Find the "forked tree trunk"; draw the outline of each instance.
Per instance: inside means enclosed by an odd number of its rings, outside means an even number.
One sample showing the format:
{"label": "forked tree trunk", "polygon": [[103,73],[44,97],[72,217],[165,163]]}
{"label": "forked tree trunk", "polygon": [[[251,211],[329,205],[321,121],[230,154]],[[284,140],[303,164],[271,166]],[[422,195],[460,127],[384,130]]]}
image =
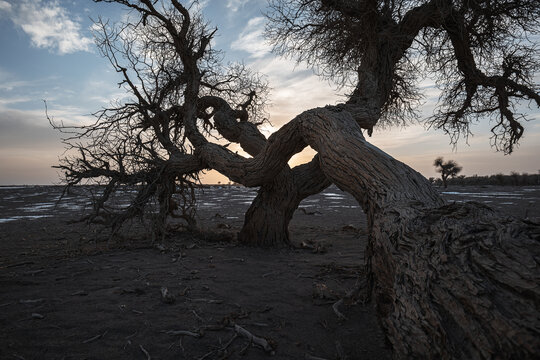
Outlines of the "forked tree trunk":
{"label": "forked tree trunk", "polygon": [[253,201],[245,215],[245,219],[243,227],[238,235],[239,241],[245,244],[267,247],[281,247],[290,245],[288,226],[291,219],[299,203],[297,199],[296,189],[290,175],[290,170],[281,173],[271,182],[261,186],[256,197]]}
{"label": "forked tree trunk", "polygon": [[298,166],[291,170],[288,167],[276,176],[272,181],[261,186],[256,197],[245,215],[244,225],[238,236],[241,243],[259,246],[276,247],[291,246],[288,228],[290,222],[296,209],[304,198],[322,191],[331,184],[321,171],[318,165],[318,158],[316,157],[309,163]]}
{"label": "forked tree trunk", "polygon": [[269,138],[267,145],[258,156],[245,161],[212,145],[200,149],[200,156],[233,179],[251,185],[263,182],[281,170],[289,157],[308,144],[318,152],[321,169],[330,180],[354,196],[367,214],[370,231],[368,255],[368,267],[372,281],[372,291],[382,323],[398,358],[440,358],[444,359],[497,358],[534,358],[540,354],[540,271],[538,265],[540,257],[540,225],[502,217],[487,207],[474,203],[446,205],[440,196],[423,176],[365,141],[359,128],[349,113],[331,108],[310,110],[298,116]]}
{"label": "forked tree trunk", "polygon": [[[286,165],[281,172],[264,183],[260,188],[256,197],[251,204],[245,215],[243,227],[238,235],[239,241],[245,244],[266,247],[287,247],[291,245],[288,229],[289,223],[295,211],[302,200],[308,196],[319,193],[331,184],[319,168],[317,157],[309,163],[291,169]],[[214,119],[216,128],[224,138],[232,142],[240,143],[243,150],[255,157],[266,145],[266,139],[254,124],[247,122],[237,121],[237,112],[221,99],[216,97],[207,96],[202,101],[211,105],[217,110]]]}

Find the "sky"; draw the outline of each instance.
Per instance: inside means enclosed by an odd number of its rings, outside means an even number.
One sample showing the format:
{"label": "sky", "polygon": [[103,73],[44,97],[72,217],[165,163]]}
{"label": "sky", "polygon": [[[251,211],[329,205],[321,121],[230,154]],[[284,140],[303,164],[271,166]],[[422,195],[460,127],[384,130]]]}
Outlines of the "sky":
{"label": "sky", "polygon": [[[52,168],[64,152],[60,134],[53,130],[46,117],[43,99],[47,101],[48,111],[55,121],[78,124],[90,121],[93,113],[124,96],[124,91],[117,85],[119,78],[107,61],[100,56],[93,42],[92,20],[100,17],[117,21],[128,15],[119,5],[95,3],[89,0],[0,0],[0,185],[19,184],[58,184],[61,180],[57,170]],[[199,4],[205,17],[218,28],[214,46],[224,51],[226,62],[241,61],[253,69],[266,75],[271,87],[269,114],[271,125],[264,125],[262,130],[267,136],[304,110],[338,102],[343,99],[343,90],[321,79],[302,64],[274,55],[263,37],[266,0],[201,0]],[[519,172],[537,173],[540,168],[540,110],[526,110],[532,120],[525,124],[525,134],[513,155],[505,155],[490,146],[490,124],[485,121],[472,127],[474,135],[466,141],[462,140],[454,148],[446,134],[419,124],[401,128],[375,130],[369,141],[397,159],[406,163],[427,177],[437,176],[432,161],[439,156],[457,161],[462,167],[465,175]],[[426,95],[421,109],[422,117],[429,117],[438,99],[438,93],[428,78],[420,84]],[[208,183],[227,182],[227,178],[215,173],[208,173],[202,179]],[[314,152],[306,151],[295,156],[291,163],[296,164],[309,161]]]}

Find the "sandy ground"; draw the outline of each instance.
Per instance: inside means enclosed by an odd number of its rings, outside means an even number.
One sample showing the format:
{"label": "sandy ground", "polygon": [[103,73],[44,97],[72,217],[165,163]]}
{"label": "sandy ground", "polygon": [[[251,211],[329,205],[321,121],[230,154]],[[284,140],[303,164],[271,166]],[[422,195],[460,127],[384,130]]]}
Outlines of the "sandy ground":
{"label": "sandy ground", "polygon": [[[53,207],[58,188],[48,187],[0,188],[0,359],[268,359],[390,359],[391,353],[378,323],[372,304],[345,302],[339,309],[347,319],[339,319],[331,306],[364,278],[364,249],[367,241],[365,217],[353,199],[335,187],[307,199],[300,206],[307,211],[297,211],[291,224],[291,236],[295,244],[307,243],[320,244],[318,253],[308,249],[272,250],[243,247],[230,240],[242,225],[243,215],[255,193],[247,189],[227,187],[207,189],[200,199],[199,220],[204,229],[222,233],[207,239],[180,232],[173,233],[159,249],[151,245],[147,229],[134,222],[120,241],[107,245],[107,235],[83,224],[65,224],[84,211],[85,201],[75,194],[62,205]],[[445,196],[451,201],[473,200],[483,202],[513,215],[539,219],[540,187],[514,188],[467,188],[445,189]],[[267,342],[266,350],[246,336],[242,329]],[[171,296],[163,298],[161,290],[165,288]]]}

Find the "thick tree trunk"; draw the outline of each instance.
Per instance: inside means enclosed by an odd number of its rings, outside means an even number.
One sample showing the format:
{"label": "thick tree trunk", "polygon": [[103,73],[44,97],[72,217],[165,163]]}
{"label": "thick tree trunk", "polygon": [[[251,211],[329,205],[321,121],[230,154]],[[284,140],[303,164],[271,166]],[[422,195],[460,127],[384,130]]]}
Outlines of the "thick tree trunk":
{"label": "thick tree trunk", "polygon": [[373,293],[381,319],[398,358],[425,357],[429,358],[456,359],[523,359],[536,358],[540,353],[540,277],[538,266],[540,255],[540,226],[502,217],[480,203],[465,203],[420,210],[415,214],[405,218],[399,215],[402,209],[396,207],[377,214],[371,236],[371,268],[374,278]]}
{"label": "thick tree trunk", "polygon": [[[323,172],[342,188],[351,192],[357,199],[365,201],[364,208],[371,220],[369,266],[374,281],[373,293],[381,319],[397,357],[456,358],[460,359],[483,358],[532,358],[540,354],[540,273],[538,265],[540,258],[540,226],[504,218],[481,204],[444,205],[427,181],[418,173],[367,144],[361,135],[340,118],[332,117],[329,121],[328,131],[321,125],[314,144],[307,140],[320,153]],[[332,139],[333,146],[329,146],[328,138]],[[358,188],[363,181],[368,183]]]}
{"label": "thick tree trunk", "polygon": [[370,230],[368,264],[372,280],[372,291],[382,323],[398,358],[440,358],[444,359],[493,358],[536,358],[540,352],[540,225],[502,217],[486,207],[475,203],[447,205],[425,178],[409,167],[386,154],[365,141],[360,129],[348,112],[326,108],[310,110],[298,116],[269,138],[266,147],[252,159],[243,159],[210,144],[200,149],[198,155],[235,180],[251,185],[263,183],[280,172],[290,157],[308,144],[318,152],[321,169],[330,180],[354,196],[367,214]]}
{"label": "thick tree trunk", "polygon": [[296,187],[291,178],[289,168],[288,171],[281,172],[274,180],[261,186],[256,197],[245,214],[245,219],[243,227],[238,235],[239,241],[245,244],[269,247],[281,247],[290,245],[288,226],[294,212],[298,206]]}
{"label": "thick tree trunk", "polygon": [[258,246],[281,247],[290,245],[288,225],[301,201],[308,196],[319,193],[331,184],[324,175],[318,165],[318,156],[310,163],[298,166],[291,170],[288,167],[275,177],[271,182],[263,184],[260,188],[257,196],[246,213],[244,225],[238,236],[241,242]]}

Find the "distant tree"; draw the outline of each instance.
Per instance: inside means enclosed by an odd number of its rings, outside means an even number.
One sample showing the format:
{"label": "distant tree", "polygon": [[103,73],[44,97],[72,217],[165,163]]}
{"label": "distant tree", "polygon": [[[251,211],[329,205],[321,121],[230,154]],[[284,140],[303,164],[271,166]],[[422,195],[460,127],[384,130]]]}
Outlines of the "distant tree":
{"label": "distant tree", "polygon": [[455,161],[451,160],[444,162],[443,157],[439,157],[435,159],[434,164],[437,172],[441,173],[441,179],[443,183],[444,188],[447,188],[447,182],[448,178],[455,177],[462,169]]}
{"label": "distant tree", "polygon": [[513,170],[510,174],[510,176],[512,180],[512,185],[515,186],[519,186],[521,182],[520,179],[520,174],[518,172],[514,171]]}

